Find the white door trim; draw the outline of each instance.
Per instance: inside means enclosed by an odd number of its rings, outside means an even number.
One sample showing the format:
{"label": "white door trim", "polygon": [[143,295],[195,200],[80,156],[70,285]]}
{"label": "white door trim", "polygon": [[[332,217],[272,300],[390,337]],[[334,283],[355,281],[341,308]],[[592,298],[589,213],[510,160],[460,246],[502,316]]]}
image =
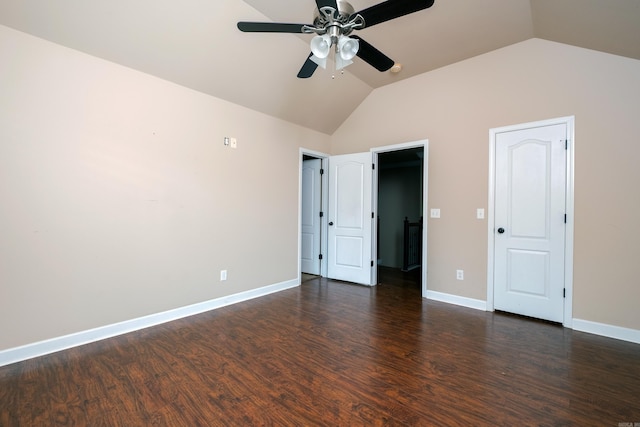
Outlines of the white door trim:
{"label": "white door trim", "polygon": [[[423,168],[423,210],[422,214],[423,220],[422,277],[422,297],[426,299],[427,291],[427,247],[428,237],[427,229],[428,187],[428,169],[429,141],[427,139],[410,142],[373,148],[370,150],[373,154],[373,160],[375,165],[373,181],[373,208],[374,212],[378,213],[378,154],[386,152],[423,147],[424,151]],[[377,230],[374,226],[372,236],[372,249],[374,254],[377,243]],[[377,268],[374,268],[372,278],[373,282],[377,284]]]}
{"label": "white door trim", "polygon": [[563,326],[572,328],[573,264],[574,217],[574,173],[575,141],[574,132],[575,116],[568,116],[559,118],[521,124],[490,129],[489,148],[489,174],[487,230],[488,241],[487,282],[487,311],[494,311],[494,243],[495,213],[494,209],[495,199],[495,142],[497,133],[505,132],[558,124],[566,124],[568,141],[566,161],[566,208],[567,221],[565,229],[565,263],[564,284],[566,292],[564,303],[564,317]]}
{"label": "white door trim", "polygon": [[[299,148],[299,159],[298,206],[298,256],[297,281],[301,282],[301,237],[302,215],[302,175],[303,159],[304,155],[315,157],[323,161],[323,168],[327,168],[327,160],[330,156],[328,154],[311,150]],[[324,258],[321,264],[321,277],[327,277],[327,264],[326,260],[328,232],[326,224],[326,215],[321,219],[321,252]],[[325,172],[322,176],[322,209],[326,214],[328,203],[328,173]]]}
{"label": "white door trim", "polygon": [[322,166],[323,160],[318,158],[309,157],[308,160],[303,158],[302,175],[302,211],[303,221],[301,227],[302,266],[306,269],[304,272],[316,275],[320,275],[321,260],[321,223],[322,217],[318,216],[322,209]]}

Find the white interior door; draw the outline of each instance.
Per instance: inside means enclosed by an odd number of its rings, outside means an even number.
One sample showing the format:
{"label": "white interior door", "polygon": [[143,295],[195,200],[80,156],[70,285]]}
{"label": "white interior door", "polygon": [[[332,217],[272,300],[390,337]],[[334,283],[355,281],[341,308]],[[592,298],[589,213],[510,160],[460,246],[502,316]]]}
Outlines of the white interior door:
{"label": "white interior door", "polygon": [[301,271],[304,273],[319,275],[321,263],[320,257],[321,249],[321,219],[320,215],[321,209],[321,193],[322,189],[321,180],[321,175],[322,161],[319,159],[309,159],[303,161],[302,171],[301,216]]}
{"label": "white interior door", "polygon": [[329,158],[329,180],[328,249],[327,258],[329,278],[341,280],[368,285],[372,284],[372,196],[372,154],[369,152],[345,155],[335,156]]}
{"label": "white interior door", "polygon": [[510,312],[562,323],[564,316],[564,261],[565,231],[566,155],[567,125],[563,123],[497,133],[495,137],[494,284],[494,308]]}

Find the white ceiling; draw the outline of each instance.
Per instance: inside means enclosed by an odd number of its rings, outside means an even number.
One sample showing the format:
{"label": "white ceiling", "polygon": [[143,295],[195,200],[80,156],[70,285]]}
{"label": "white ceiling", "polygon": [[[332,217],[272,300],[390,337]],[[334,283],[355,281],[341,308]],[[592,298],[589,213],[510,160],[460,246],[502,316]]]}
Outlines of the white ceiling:
{"label": "white ceiling", "polygon": [[[332,79],[332,71],[318,69],[311,79],[297,79],[296,74],[309,53],[310,35],[243,33],[235,28],[238,20],[312,23],[315,0],[184,0],[178,3],[173,0],[0,0],[0,23],[7,26],[176,83],[331,135],[373,89],[471,57],[535,37],[640,59],[640,0],[436,0],[432,8],[377,25],[358,32],[360,36],[404,67],[400,74],[381,73],[358,59],[341,74]],[[351,0],[356,11],[376,4],[380,0]]]}

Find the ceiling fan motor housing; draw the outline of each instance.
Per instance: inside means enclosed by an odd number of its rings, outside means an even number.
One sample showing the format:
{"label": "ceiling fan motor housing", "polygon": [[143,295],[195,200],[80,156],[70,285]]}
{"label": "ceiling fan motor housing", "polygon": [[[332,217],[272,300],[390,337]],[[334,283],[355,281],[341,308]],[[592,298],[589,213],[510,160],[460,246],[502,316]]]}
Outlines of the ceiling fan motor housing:
{"label": "ceiling fan motor housing", "polygon": [[347,1],[341,0],[337,0],[336,2],[338,9],[336,10],[331,7],[321,7],[322,10],[316,9],[313,24],[317,27],[323,27],[332,22],[344,23],[348,22],[350,17],[355,13],[355,9]]}

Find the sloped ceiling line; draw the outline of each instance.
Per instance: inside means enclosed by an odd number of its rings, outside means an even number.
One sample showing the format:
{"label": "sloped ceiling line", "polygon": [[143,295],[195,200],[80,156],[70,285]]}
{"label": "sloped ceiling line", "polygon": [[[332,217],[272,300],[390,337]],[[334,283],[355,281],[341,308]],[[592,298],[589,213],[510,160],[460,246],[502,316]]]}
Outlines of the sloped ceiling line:
{"label": "sloped ceiling line", "polygon": [[[359,59],[333,80],[331,70],[318,70],[311,79],[297,79],[296,74],[309,53],[310,36],[285,34],[247,34],[236,30],[237,20],[311,23],[315,6],[314,0],[186,0],[178,5],[170,0],[107,1],[63,0],[44,2],[37,0],[6,0],[0,3],[0,24],[182,85],[326,134],[332,134],[371,92],[377,88],[475,56],[535,37],[640,59],[640,0],[437,0],[431,8],[362,30],[359,34],[391,58],[404,65],[400,74],[381,73]],[[381,0],[350,0],[356,11],[376,4]]]}

